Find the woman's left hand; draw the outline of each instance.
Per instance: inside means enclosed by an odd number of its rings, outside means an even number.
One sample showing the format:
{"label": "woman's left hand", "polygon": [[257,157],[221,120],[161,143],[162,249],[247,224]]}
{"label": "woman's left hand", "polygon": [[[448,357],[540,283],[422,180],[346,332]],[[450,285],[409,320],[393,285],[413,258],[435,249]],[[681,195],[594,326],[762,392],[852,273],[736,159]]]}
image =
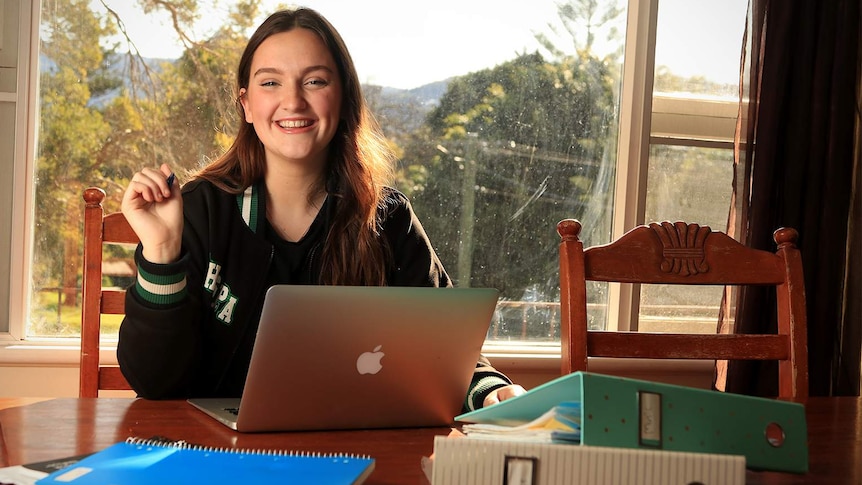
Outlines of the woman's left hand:
{"label": "woman's left hand", "polygon": [[526,393],[525,389],[522,386],[515,384],[495,389],[490,392],[485,398],[483,402],[483,407],[485,407],[498,403],[502,401]]}

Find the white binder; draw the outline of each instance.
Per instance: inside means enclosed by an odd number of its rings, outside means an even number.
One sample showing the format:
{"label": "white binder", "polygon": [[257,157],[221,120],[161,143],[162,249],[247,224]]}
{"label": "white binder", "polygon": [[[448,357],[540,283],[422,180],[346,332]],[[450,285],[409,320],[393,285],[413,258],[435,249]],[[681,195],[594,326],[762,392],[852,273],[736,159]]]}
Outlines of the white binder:
{"label": "white binder", "polygon": [[436,436],[434,444],[434,454],[431,481],[433,485],[487,484],[492,485],[640,485],[688,485],[694,483],[705,485],[744,485],[746,469],[745,456],[732,455],[577,445],[482,439],[478,438],[451,438]]}

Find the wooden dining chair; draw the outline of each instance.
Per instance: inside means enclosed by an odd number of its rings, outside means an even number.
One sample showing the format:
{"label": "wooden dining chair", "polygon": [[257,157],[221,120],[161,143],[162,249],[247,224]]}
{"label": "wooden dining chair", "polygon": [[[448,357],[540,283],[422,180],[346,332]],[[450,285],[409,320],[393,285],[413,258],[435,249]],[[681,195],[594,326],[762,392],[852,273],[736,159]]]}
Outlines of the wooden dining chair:
{"label": "wooden dining chair", "polygon": [[81,343],[79,397],[98,397],[99,390],[131,390],[130,386],[120,371],[118,366],[108,366],[100,364],[100,338],[101,318],[103,314],[123,315],[125,308],[125,290],[121,289],[103,287],[103,249],[106,244],[137,244],[139,239],[126,220],[123,214],[118,212],[105,215],[102,203],[106,195],[102,189],[91,187],[84,190],[83,197],[85,201],[84,220],[84,234]]}
{"label": "wooden dining chair", "polygon": [[[589,357],[732,360],[777,360],[780,398],[804,402],[808,395],[806,308],[801,257],[796,245],[797,231],[788,227],[775,230],[773,237],[778,246],[775,253],[746,247],[724,233],[697,224],[663,222],[635,227],[613,242],[585,249],[579,237],[582,225],[576,219],[564,219],[557,224],[557,231],[561,238],[559,252],[560,278],[562,374],[587,370]],[[699,334],[598,331],[587,329],[587,281],[652,284],[741,286],[746,285],[768,285],[776,288],[778,325],[776,334]]]}

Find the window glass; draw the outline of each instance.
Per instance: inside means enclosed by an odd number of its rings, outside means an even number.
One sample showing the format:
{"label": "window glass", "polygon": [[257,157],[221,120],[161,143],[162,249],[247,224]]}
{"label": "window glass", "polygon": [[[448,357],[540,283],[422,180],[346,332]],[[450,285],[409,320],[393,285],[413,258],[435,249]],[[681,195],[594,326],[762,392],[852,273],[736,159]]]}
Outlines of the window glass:
{"label": "window glass", "polygon": [[[654,145],[650,152],[646,214],[646,221],[681,221],[692,222],[725,232],[731,192],[730,187],[733,167],[732,151],[728,149]],[[724,287],[706,286],[641,285],[638,331],[661,331],[691,333],[714,333]]]}
{"label": "window glass", "polygon": [[[737,114],[739,66],[748,0],[661,0],[658,5],[653,106],[645,214],[645,221],[687,221],[725,232],[733,180],[733,160],[732,143]],[[715,333],[724,288],[660,285],[641,285],[637,329],[641,331],[661,331],[691,333]]]}
{"label": "window glass", "polygon": [[[409,196],[440,256],[458,286],[498,287],[503,295],[488,338],[503,341],[553,341],[559,338],[558,238],[554,227],[561,218],[575,217],[583,221],[585,243],[598,244],[609,240],[617,150],[616,139],[626,12],[624,2],[575,0],[469,2],[446,0],[419,6],[398,0],[353,2],[324,0],[304,3],[325,15],[343,35],[355,61],[370,104],[399,157],[397,187]],[[151,0],[43,0],[40,34],[39,127],[29,336],[73,336],[79,333],[81,268],[82,192],[89,185],[106,190],[106,211],[116,211],[127,180],[139,168],[167,162],[190,170],[215,157],[229,145],[235,120],[230,89],[237,60],[249,32],[274,8],[275,2],[202,0],[178,3],[169,14],[164,3]],[[128,254],[106,253],[105,285],[124,286],[130,281]],[[605,310],[601,310],[592,326],[606,328]]]}
{"label": "window glass", "polygon": [[734,99],[738,99],[739,92],[738,85],[741,51],[748,0],[659,0],[658,5],[655,57],[655,92],[678,92],[707,94]]}
{"label": "window glass", "polygon": [[731,193],[730,187],[733,173],[733,153],[730,149],[680,146],[656,145],[651,146],[648,171],[648,187],[646,203],[646,220],[653,221],[667,220],[674,221],[678,220],[695,222],[724,232],[726,226]]}

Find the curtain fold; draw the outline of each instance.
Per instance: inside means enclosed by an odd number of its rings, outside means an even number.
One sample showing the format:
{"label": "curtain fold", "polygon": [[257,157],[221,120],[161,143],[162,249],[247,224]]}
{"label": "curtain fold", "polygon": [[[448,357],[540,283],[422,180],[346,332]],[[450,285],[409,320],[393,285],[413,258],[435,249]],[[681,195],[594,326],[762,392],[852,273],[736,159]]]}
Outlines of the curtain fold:
{"label": "curtain fold", "polygon": [[[808,324],[810,395],[857,394],[859,377],[859,339],[847,341],[846,335],[859,337],[860,317],[847,314],[847,298],[859,297],[846,292],[851,220],[851,203],[854,193],[855,135],[858,119],[860,0],[787,0],[783,1],[751,0],[742,63],[740,112],[748,115],[738,125],[734,165],[735,175],[733,200],[728,220],[728,231],[747,246],[774,251],[773,231],[780,227],[794,227],[800,232],[799,245],[804,265]],[[741,289],[736,298],[735,331],[741,333],[775,332],[776,324],[774,292],[750,287]],[[777,365],[773,362],[746,361],[728,363],[725,391],[767,396],[777,395]],[[840,384],[855,377],[856,393]],[[856,353],[855,365],[845,357]]]}

